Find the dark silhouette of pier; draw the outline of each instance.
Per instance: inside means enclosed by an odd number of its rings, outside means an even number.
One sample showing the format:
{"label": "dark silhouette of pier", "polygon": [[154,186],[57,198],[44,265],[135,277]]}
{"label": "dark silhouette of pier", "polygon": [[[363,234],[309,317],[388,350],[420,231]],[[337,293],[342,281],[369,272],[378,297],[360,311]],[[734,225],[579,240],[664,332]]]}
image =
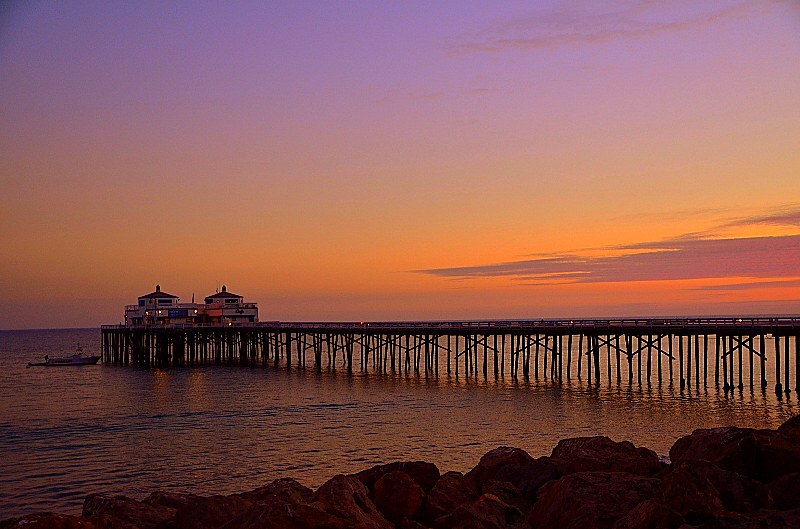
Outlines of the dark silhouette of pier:
{"label": "dark silhouette of pier", "polygon": [[108,364],[159,367],[210,365],[240,365],[355,370],[437,377],[441,375],[490,378],[517,377],[562,381],[576,379],[599,385],[603,380],[645,384],[677,381],[682,387],[707,387],[710,382],[727,390],[746,386],[766,388],[773,383],[777,394],[800,390],[800,317],[763,317],[755,318],[690,318],[381,322],[266,322],[226,325],[101,326],[103,361]]}

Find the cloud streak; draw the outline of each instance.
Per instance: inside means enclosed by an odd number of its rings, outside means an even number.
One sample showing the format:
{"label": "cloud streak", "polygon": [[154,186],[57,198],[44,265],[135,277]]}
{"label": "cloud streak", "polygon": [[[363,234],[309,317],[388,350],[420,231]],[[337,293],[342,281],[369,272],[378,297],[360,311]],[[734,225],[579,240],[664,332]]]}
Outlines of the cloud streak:
{"label": "cloud streak", "polygon": [[694,290],[715,291],[737,291],[758,289],[767,288],[788,288],[800,287],[800,280],[794,279],[795,280],[787,279],[788,280],[766,281],[756,281],[717,285],[709,285],[695,288]]}
{"label": "cloud streak", "polygon": [[486,29],[473,35],[461,37],[448,48],[451,55],[464,55],[478,53],[495,53],[513,50],[531,50],[546,49],[572,45],[596,45],[624,39],[635,39],[702,28],[730,19],[747,17],[758,7],[749,2],[730,2],[726,5],[709,10],[700,3],[685,3],[676,11],[674,2],[637,1],[633,2],[623,2],[623,6],[603,12],[592,12],[589,4],[578,10],[568,8],[545,13],[526,21],[516,21],[494,29]]}
{"label": "cloud streak", "polygon": [[448,278],[509,277],[526,281],[540,282],[595,283],[704,279],[738,277],[764,278],[793,277],[800,275],[800,234],[785,236],[718,239],[677,239],[636,245],[636,251],[625,255],[590,257],[571,255],[508,262],[486,265],[419,270],[418,272]]}
{"label": "cloud streak", "polygon": [[764,215],[743,217],[734,220],[724,225],[727,227],[734,227],[760,225],[783,226],[791,226],[800,227],[800,207],[796,206],[792,206],[777,212]]}

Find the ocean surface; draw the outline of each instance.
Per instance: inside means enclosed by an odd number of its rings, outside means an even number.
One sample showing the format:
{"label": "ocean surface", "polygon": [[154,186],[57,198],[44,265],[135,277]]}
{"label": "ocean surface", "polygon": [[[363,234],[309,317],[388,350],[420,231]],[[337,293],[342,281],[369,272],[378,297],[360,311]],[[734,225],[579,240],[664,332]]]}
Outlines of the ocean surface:
{"label": "ocean surface", "polygon": [[738,390],[726,394],[715,387],[681,390],[675,385],[602,384],[598,389],[577,381],[566,383],[504,379],[489,381],[442,376],[438,379],[401,375],[383,375],[276,368],[202,367],[163,370],[106,366],[25,369],[28,362],[74,350],[79,342],[88,353],[100,353],[100,330],[62,330],[0,331],[0,520],[37,511],[56,511],[78,514],[86,494],[107,490],[139,498],[157,489],[206,494],[246,491],[280,477],[293,477],[314,488],[337,473],[352,473],[376,464],[399,460],[427,460],[443,470],[467,471],[476,464],[482,454],[500,445],[520,446],[534,456],[548,455],[560,438],[604,434],[618,440],[627,439],[666,455],[673,441],[697,428],[722,426],[775,427],[800,411],[795,393],[778,399],[772,390]]}

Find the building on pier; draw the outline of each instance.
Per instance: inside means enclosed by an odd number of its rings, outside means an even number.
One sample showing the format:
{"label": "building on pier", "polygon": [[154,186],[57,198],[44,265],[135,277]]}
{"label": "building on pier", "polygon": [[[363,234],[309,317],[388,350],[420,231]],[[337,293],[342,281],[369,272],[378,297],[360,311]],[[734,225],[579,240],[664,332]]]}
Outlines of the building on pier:
{"label": "building on pier", "polygon": [[226,286],[222,285],[222,290],[205,298],[203,303],[195,303],[192,295],[192,303],[179,303],[179,297],[162,291],[160,285],[156,285],[155,291],[138,297],[138,304],[125,306],[125,325],[133,327],[146,326],[158,326],[178,324],[197,324],[230,325],[245,323],[253,323],[258,321],[258,308],[256,303],[245,303],[242,296],[228,292]]}

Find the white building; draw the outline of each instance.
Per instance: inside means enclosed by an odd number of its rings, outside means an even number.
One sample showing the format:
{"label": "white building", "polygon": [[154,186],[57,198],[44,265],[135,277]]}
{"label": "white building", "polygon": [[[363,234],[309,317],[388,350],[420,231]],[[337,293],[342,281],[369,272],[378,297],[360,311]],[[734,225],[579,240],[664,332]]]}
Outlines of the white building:
{"label": "white building", "polygon": [[137,305],[129,305],[125,307],[125,324],[129,326],[141,326],[177,324],[201,324],[232,325],[240,323],[250,323],[258,321],[258,308],[256,303],[245,303],[242,296],[228,292],[226,286],[222,285],[222,290],[205,298],[203,303],[195,303],[193,298],[191,303],[179,303],[179,297],[162,291],[160,285],[156,285],[155,291],[139,297]]}

